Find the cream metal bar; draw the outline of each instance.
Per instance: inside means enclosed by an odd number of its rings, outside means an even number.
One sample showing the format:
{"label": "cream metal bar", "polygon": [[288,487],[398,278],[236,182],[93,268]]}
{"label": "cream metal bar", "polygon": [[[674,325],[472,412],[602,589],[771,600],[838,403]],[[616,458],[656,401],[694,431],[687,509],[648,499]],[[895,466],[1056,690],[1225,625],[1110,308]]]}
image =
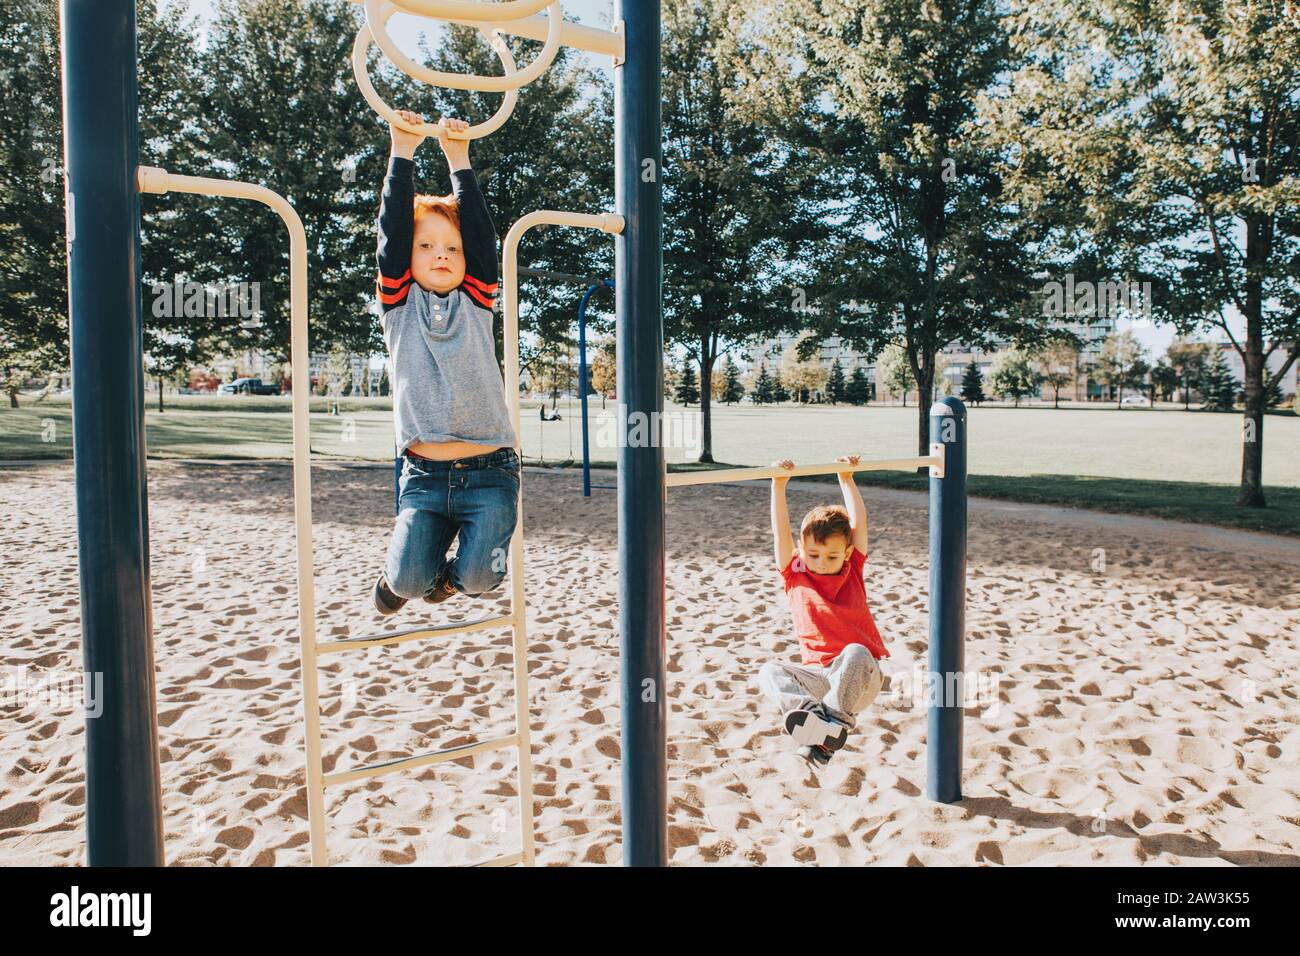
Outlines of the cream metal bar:
{"label": "cream metal bar", "polygon": [[[311,860],[314,866],[326,865],[324,787],[374,777],[514,745],[519,747],[519,760],[522,852],[490,863],[533,862],[532,773],[528,737],[527,679],[523,577],[522,521],[512,540],[513,594],[511,614],[446,626],[414,629],[388,634],[316,645],[310,475],[308,330],[306,236],[300,217],[284,198],[264,187],[243,182],[171,174],[160,168],[138,167],[136,184],[141,193],[165,194],[170,191],[256,200],[279,212],[290,234],[291,270],[291,362],[294,387],[292,395],[294,495],[298,577],[300,652],[303,687]],[[317,654],[389,645],[416,639],[484,630],[513,624],[518,726],[513,735],[325,776],[322,765]],[[506,392],[516,429],[519,425],[517,334],[516,324],[514,390]]]}
{"label": "cream metal bar", "polygon": [[[550,24],[547,16],[540,14],[555,0],[527,0],[523,2],[491,3],[461,3],[441,0],[391,0],[401,12],[482,28],[487,24],[491,29],[544,42],[547,37]],[[624,56],[624,38],[621,32],[599,29],[565,21],[560,26],[560,41],[563,45],[621,60]],[[349,0],[360,5],[366,0]]]}
{"label": "cream metal bar", "polygon": [[[368,47],[373,37],[369,26],[363,25],[359,30],[354,43],[352,54],[353,73],[361,93],[371,107],[382,117],[403,130],[426,136],[445,136],[449,139],[471,140],[488,135],[502,126],[512,113],[517,102],[518,89],[508,89],[499,108],[494,115],[482,123],[472,125],[462,133],[444,132],[435,123],[409,124],[377,93],[369,77],[366,60]],[[501,35],[480,29],[500,59],[506,79],[516,75],[516,68],[508,47]]]}
{"label": "cream metal bar", "polygon": [[866,471],[907,470],[923,467],[929,467],[931,477],[943,478],[945,456],[942,443],[932,443],[930,456],[909,458],[859,461],[855,466],[840,462],[817,464],[797,465],[792,468],[764,467],[725,469],[695,472],[681,472],[667,474],[665,479],[667,487],[764,479]]}
{"label": "cream metal bar", "polygon": [[307,789],[312,865],[325,865],[324,811],[316,655],[314,578],[310,477],[308,315],[307,292],[307,243],[302,220],[287,200],[265,187],[244,182],[171,174],[159,168],[138,167],[137,186],[141,193],[165,194],[170,191],[259,201],[279,214],[287,227],[290,241],[290,278],[293,470],[300,647],[306,729]]}
{"label": "cream metal bar", "polygon": [[[502,126],[515,107],[518,89],[534,79],[550,66],[561,44],[611,57],[616,66],[623,61],[625,47],[622,32],[596,29],[564,21],[561,4],[555,1],[495,4],[449,3],[420,5],[410,0],[350,0],[364,6],[368,22],[359,29],[352,52],[353,72],[364,98],[379,115],[403,130],[428,136],[440,135],[435,124],[409,125],[378,94],[368,76],[366,58],[370,42],[374,40],[397,67],[414,78],[435,86],[505,93],[505,99],[492,118],[461,133],[443,134],[452,139],[474,139],[484,137]],[[505,73],[500,77],[449,73],[429,69],[405,56],[386,32],[386,22],[397,12],[415,13],[478,28],[501,59]],[[509,33],[543,41],[545,45],[532,64],[520,72],[499,33]],[[546,6],[548,15],[528,16]],[[461,11],[455,16],[449,15],[452,10]]]}
{"label": "cream metal bar", "polygon": [[[532,227],[545,224],[599,229],[610,234],[621,233],[625,224],[622,216],[606,213],[597,215],[549,210],[538,210],[523,216],[512,225],[503,243],[504,282],[505,290],[503,342],[505,358],[504,396],[515,435],[521,436],[519,376],[519,293],[518,247],[523,234]],[[525,600],[523,565],[524,544],[522,485],[521,481],[518,517],[511,543],[509,563],[512,592],[511,606],[516,616],[513,650],[515,665],[516,734],[518,742],[519,809],[523,834],[523,862],[530,867],[534,862],[532,774],[528,696],[528,682]]]}
{"label": "cream metal bar", "polygon": [[[558,0],[552,0],[545,17],[548,27],[544,48],[529,66],[515,73],[502,77],[452,73],[434,70],[412,60],[401,51],[387,33],[387,21],[400,10],[389,0],[365,0],[366,24],[375,41],[388,58],[403,72],[414,79],[433,86],[492,92],[501,92],[519,88],[538,78],[550,65],[558,52],[561,42],[562,7]],[[496,28],[475,24],[489,40]]]}

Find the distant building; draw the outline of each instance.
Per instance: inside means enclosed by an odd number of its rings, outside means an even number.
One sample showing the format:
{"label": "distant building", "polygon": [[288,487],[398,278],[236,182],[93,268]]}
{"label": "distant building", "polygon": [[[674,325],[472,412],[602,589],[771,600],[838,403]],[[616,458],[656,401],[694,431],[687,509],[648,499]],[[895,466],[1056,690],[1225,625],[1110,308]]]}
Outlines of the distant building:
{"label": "distant building", "polygon": [[[1228,368],[1239,383],[1245,383],[1244,363],[1239,353],[1230,341],[1214,343],[1223,357]],[[1300,361],[1293,363],[1279,384],[1283,397],[1292,401],[1297,392],[1298,372]],[[1289,349],[1289,343],[1279,344],[1268,358],[1266,365],[1270,376],[1276,373],[1285,362]]]}
{"label": "distant building", "polygon": [[[877,390],[875,363],[862,353],[851,349],[844,345],[839,337],[829,337],[820,342],[820,351],[810,358],[829,373],[838,358],[846,381],[850,379],[855,369],[862,367],[871,385],[873,400]],[[784,334],[765,340],[738,357],[737,363],[742,369],[742,375],[756,376],[762,363],[766,363],[769,373],[775,376],[778,372],[783,355],[798,339],[798,335]],[[824,388],[813,389],[810,401],[823,402],[827,400]]]}

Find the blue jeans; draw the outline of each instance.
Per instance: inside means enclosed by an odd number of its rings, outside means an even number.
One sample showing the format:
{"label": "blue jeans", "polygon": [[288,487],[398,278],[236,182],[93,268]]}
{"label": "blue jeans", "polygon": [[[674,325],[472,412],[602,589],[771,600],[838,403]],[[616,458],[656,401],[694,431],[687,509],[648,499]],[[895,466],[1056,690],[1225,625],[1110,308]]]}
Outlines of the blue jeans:
{"label": "blue jeans", "polygon": [[[517,523],[521,479],[519,454],[512,448],[502,448],[486,454],[447,461],[404,457],[400,479],[398,515],[385,564],[385,576],[392,591],[402,598],[416,599],[428,593],[446,567],[449,581],[459,591],[473,597],[496,588],[505,577],[511,539]],[[448,562],[447,553],[458,533],[460,540],[457,556]]]}

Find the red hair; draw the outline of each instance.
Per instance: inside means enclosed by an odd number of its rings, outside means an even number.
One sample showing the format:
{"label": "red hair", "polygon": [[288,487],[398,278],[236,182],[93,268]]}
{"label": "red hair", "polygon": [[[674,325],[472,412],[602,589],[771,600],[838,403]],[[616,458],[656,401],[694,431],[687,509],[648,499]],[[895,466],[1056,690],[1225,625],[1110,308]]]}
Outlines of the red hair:
{"label": "red hair", "polygon": [[440,215],[446,218],[459,232],[460,228],[459,205],[454,195],[438,196],[426,194],[421,194],[414,197],[414,220],[417,225],[422,218],[431,215]]}

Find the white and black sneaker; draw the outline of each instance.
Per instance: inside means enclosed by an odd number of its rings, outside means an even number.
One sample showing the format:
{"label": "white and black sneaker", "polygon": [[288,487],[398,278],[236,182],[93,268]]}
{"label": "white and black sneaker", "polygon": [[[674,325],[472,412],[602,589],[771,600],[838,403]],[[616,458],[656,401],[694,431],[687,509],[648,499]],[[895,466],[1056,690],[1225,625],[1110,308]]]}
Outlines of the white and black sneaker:
{"label": "white and black sneaker", "polygon": [[814,772],[824,768],[828,765],[833,755],[832,751],[823,746],[812,746],[806,745],[800,747],[796,753],[803,759]]}
{"label": "white and black sneaker", "polygon": [[822,748],[831,753],[842,748],[847,740],[848,728],[843,724],[829,717],[820,703],[813,702],[786,713],[784,722],[785,730],[800,744],[807,747]]}

